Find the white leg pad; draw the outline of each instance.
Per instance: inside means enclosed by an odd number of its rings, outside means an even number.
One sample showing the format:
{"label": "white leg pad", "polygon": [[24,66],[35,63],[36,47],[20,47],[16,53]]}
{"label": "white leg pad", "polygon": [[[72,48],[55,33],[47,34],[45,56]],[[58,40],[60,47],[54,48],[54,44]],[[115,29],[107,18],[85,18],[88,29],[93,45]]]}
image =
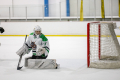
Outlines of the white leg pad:
{"label": "white leg pad", "polygon": [[26,58],[25,61],[25,67],[32,68],[38,69],[36,68],[41,69],[56,69],[57,65],[56,60],[54,59],[34,59]]}
{"label": "white leg pad", "polygon": [[25,60],[24,66],[27,67],[28,67],[28,59],[31,59],[33,57],[26,57]]}

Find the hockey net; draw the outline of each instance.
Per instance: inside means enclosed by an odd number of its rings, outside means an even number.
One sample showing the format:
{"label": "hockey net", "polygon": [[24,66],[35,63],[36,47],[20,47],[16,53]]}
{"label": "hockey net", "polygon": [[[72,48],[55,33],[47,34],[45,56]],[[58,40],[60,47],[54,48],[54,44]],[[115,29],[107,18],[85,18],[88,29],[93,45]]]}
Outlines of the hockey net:
{"label": "hockey net", "polygon": [[109,68],[107,69],[112,68],[120,68],[120,47],[115,33],[114,30],[116,26],[115,27],[115,23],[101,23],[98,22],[94,23],[88,23],[87,26],[87,66],[93,68]]}

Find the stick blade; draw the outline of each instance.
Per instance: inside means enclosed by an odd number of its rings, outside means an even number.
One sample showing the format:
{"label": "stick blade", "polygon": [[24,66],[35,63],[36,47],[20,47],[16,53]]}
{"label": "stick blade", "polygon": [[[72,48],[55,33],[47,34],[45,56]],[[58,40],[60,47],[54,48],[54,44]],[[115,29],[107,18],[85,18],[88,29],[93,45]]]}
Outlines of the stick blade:
{"label": "stick blade", "polygon": [[20,67],[17,67],[17,70],[19,70],[24,66]]}

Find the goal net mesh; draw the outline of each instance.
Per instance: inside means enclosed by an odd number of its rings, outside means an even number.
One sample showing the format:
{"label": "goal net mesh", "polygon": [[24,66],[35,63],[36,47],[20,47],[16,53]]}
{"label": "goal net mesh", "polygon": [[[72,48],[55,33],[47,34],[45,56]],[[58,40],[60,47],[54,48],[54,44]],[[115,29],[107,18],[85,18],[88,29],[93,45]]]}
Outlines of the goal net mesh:
{"label": "goal net mesh", "polygon": [[120,68],[120,50],[119,50],[120,48],[116,35],[114,31],[115,25],[114,27],[113,23],[89,23],[88,26],[89,30],[88,28],[89,31],[87,32],[89,33],[88,37],[89,41],[88,39],[89,43],[88,41],[89,45],[88,43],[89,48],[88,53],[88,67],[101,68]]}

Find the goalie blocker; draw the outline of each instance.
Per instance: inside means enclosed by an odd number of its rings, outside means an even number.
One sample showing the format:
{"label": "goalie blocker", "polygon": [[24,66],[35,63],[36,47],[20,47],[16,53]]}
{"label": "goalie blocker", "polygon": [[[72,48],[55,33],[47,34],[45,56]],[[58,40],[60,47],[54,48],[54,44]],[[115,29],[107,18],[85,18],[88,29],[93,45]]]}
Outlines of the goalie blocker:
{"label": "goalie blocker", "polygon": [[26,44],[25,44],[15,53],[20,56],[23,54],[23,57],[26,53],[30,53],[29,52],[28,48]]}

